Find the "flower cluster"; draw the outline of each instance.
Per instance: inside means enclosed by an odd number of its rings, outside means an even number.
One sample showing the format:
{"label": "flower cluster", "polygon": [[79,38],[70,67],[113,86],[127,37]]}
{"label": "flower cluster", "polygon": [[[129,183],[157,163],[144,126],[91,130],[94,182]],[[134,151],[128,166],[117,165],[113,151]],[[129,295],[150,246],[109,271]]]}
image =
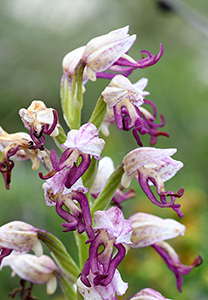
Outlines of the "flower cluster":
{"label": "flower cluster", "polygon": [[[165,219],[146,213],[138,212],[126,219],[122,211],[122,202],[136,197],[136,191],[129,187],[133,177],[137,180],[139,185],[151,202],[162,208],[170,208],[176,212],[179,217],[183,217],[180,203],[175,202],[185,193],[182,187],[176,192],[166,190],[164,183],[171,178],[183,167],[183,163],[170,157],[177,151],[175,148],[161,149],[153,147],[143,147],[141,135],[150,134],[150,145],[155,145],[159,136],[170,136],[159,129],[165,125],[165,118],[160,114],[161,122],[157,123],[157,110],[155,104],[146,98],[150,94],[145,90],[148,83],[147,78],[141,78],[133,85],[127,77],[136,69],[141,69],[154,65],[161,58],[164,48],[160,45],[159,54],[153,54],[143,49],[141,59],[135,60],[127,54],[136,39],[136,35],[129,35],[127,26],[93,39],[83,46],[68,53],[63,60],[63,75],[61,79],[61,103],[64,117],[69,130],[66,134],[58,121],[58,113],[53,109],[48,107],[41,101],[33,101],[27,109],[20,109],[19,114],[28,133],[23,132],[8,134],[0,127],[0,149],[3,154],[0,169],[4,179],[6,188],[10,188],[12,170],[15,165],[15,160],[31,160],[34,171],[42,163],[46,170],[45,175],[40,171],[46,206],[55,207],[55,211],[63,221],[63,232],[74,231],[77,243],[80,262],[79,267],[59,239],[49,232],[20,221],[13,221],[0,227],[0,267],[9,266],[22,279],[20,288],[11,293],[13,298],[19,290],[23,299],[35,299],[32,295],[32,284],[46,284],[48,294],[54,293],[58,282],[67,300],[77,299],[77,294],[85,300],[115,300],[126,292],[129,284],[122,280],[118,267],[130,248],[135,249],[150,246],[159,254],[176,278],[176,285],[180,293],[184,274],[188,274],[193,268],[201,264],[202,260],[200,256],[196,257],[191,265],[182,264],[178,255],[172,247],[165,241],[184,234],[185,226],[172,219]],[[137,147],[125,155],[122,162],[116,167],[109,156],[101,157],[106,141],[99,134],[109,135],[109,124],[116,124],[119,130],[132,131]],[[97,78],[105,78],[110,80],[108,86],[103,90],[87,123],[81,125],[81,115],[83,103],[83,94],[88,80],[96,81]],[[133,296],[130,300],[168,300],[158,292],[150,288],[143,288]],[[54,139],[57,148],[48,150],[45,146],[45,135]],[[42,242],[46,245],[52,254],[54,261],[43,253]],[[30,288],[25,288],[26,280],[31,283]],[[146,110],[148,105],[153,112]],[[34,254],[28,253],[32,250]]]}

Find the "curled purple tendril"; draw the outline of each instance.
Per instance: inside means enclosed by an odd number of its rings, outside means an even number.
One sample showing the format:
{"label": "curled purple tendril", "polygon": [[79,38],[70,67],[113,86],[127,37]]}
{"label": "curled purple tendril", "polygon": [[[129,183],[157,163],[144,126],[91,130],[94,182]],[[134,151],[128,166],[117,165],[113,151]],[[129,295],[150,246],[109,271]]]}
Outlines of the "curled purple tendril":
{"label": "curled purple tendril", "polygon": [[50,157],[53,168],[49,173],[45,175],[44,176],[42,172],[39,172],[39,177],[44,180],[48,179],[52,177],[58,172],[62,170],[64,168],[69,168],[68,173],[67,172],[65,183],[64,183],[66,188],[71,188],[74,183],[83,175],[88,168],[90,164],[91,160],[89,154],[80,153],[79,157],[81,157],[81,162],[77,165],[75,161],[73,165],[68,166],[69,163],[67,161],[70,157],[74,149],[68,148],[62,155],[59,161],[57,156],[55,150],[52,149],[50,152]]}
{"label": "curled purple tendril", "polygon": [[80,155],[82,159],[82,160],[78,166],[76,165],[73,166],[68,174],[65,184],[65,185],[67,188],[71,188],[76,181],[83,175],[88,168],[91,162],[90,155],[81,153]]}
{"label": "curled purple tendril", "polygon": [[198,266],[202,264],[203,261],[201,256],[200,255],[196,257],[193,261],[191,265],[188,266],[181,263],[179,259],[180,258],[173,260],[167,251],[162,247],[156,244],[153,244],[152,246],[158,253],[165,262],[170,270],[174,273],[176,280],[176,285],[179,292],[182,292],[181,287],[183,283],[183,275],[185,275],[189,273],[193,268]]}
{"label": "curled purple tendril", "polygon": [[63,207],[65,204],[64,200],[57,199],[56,206],[56,211],[60,217],[67,221],[67,223],[62,223],[62,227],[67,228],[62,231],[73,231],[77,229],[78,233],[82,234],[85,230],[89,238],[89,242],[94,239],[94,232],[92,228],[92,223],[90,211],[87,197],[82,193],[80,192],[74,192],[70,194],[71,201],[75,200],[79,203],[80,207],[80,209],[75,209],[74,206],[68,207],[70,209],[71,213],[63,209]]}
{"label": "curled purple tendril", "polygon": [[146,100],[143,101],[153,107],[153,117],[147,116],[135,106],[136,113],[135,117],[134,115],[135,120],[131,119],[131,117],[126,106],[122,106],[119,111],[116,105],[113,108],[115,119],[116,124],[119,129],[122,130],[128,131],[132,129],[133,127],[133,135],[137,142],[138,146],[143,146],[139,134],[142,135],[148,134],[151,136],[150,143],[152,145],[156,144],[157,138],[158,136],[162,135],[168,137],[170,137],[168,133],[162,131],[158,131],[158,128],[164,126],[165,124],[165,119],[162,114],[160,116],[161,120],[161,124],[156,124],[154,123],[155,119],[157,116],[157,110],[155,104],[149,100],[144,99]]}
{"label": "curled purple tendril", "polygon": [[145,99],[144,98],[144,103],[150,105],[153,109],[153,114],[152,118],[150,118],[146,117],[141,111],[142,117],[143,117],[145,126],[148,131],[148,133],[151,137],[150,144],[153,145],[156,143],[157,139],[157,137],[162,135],[168,137],[169,137],[169,134],[165,132],[161,131],[158,131],[158,128],[160,128],[164,126],[165,124],[165,119],[163,115],[161,114],[160,113],[161,124],[157,124],[154,122],[157,116],[157,109],[155,105],[152,101]]}
{"label": "curled purple tendril", "polygon": [[142,59],[135,62],[131,62],[128,60],[122,57],[117,60],[107,71],[108,72],[100,72],[96,73],[96,77],[99,78],[111,79],[118,74],[121,74],[126,77],[130,75],[135,69],[143,69],[147,67],[151,66],[158,62],[158,61],[161,57],[163,53],[163,47],[161,43],[160,45],[160,49],[158,55],[157,54],[153,54],[153,56],[149,51],[145,50],[140,51],[143,56],[147,54],[147,57],[143,57]]}
{"label": "curled purple tendril", "polygon": [[119,187],[121,188],[117,189],[112,198],[111,203],[112,205],[116,205],[118,208],[122,209],[122,207],[121,203],[129,199],[134,198],[136,194],[134,189],[132,188],[124,192],[123,191],[124,187]]}
{"label": "curled purple tendril", "polygon": [[[169,207],[173,209],[178,215],[181,219],[183,216],[183,214],[181,210],[180,209],[181,205],[179,204],[175,204],[176,198],[180,198],[184,193],[184,188],[180,188],[177,193],[175,193],[171,191],[169,191],[161,193],[158,192],[159,198],[160,196],[160,200],[159,202],[153,193],[148,183],[149,179],[157,188],[157,183],[154,178],[153,178],[149,176],[144,178],[143,174],[138,169],[138,181],[142,189],[152,203],[158,206],[163,208],[165,207]],[[170,196],[170,201],[169,203],[166,199],[167,196]]]}

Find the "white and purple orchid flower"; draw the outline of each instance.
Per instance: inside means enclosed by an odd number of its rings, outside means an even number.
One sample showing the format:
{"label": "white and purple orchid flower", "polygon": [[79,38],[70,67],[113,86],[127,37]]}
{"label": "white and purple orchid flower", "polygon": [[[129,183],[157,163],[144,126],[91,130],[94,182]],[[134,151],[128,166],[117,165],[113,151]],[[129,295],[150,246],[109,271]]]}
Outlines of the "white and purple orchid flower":
{"label": "white and purple orchid flower", "polygon": [[38,238],[37,229],[31,225],[24,222],[18,221],[14,221],[6,224],[0,227],[0,265],[4,258],[10,254],[13,250],[17,252],[21,252],[25,253],[31,251],[32,249],[37,256],[41,256],[43,252],[42,246]]}
{"label": "white and purple orchid flower", "polygon": [[136,36],[135,34],[131,36],[128,34],[129,26],[125,26],[125,27],[112,31],[107,34],[94,38],[88,42],[86,46],[80,47],[70,52],[64,57],[62,65],[63,65],[64,76],[71,77],[78,63],[84,63],[85,66],[83,74],[83,83],[87,83],[87,79],[94,81],[98,78],[103,78],[112,79],[116,74],[121,74],[127,77],[137,68],[142,69],[150,66],[155,64],[161,57],[163,53],[163,48],[161,43],[160,48],[159,55],[155,54],[153,56],[150,52],[145,50],[141,51],[142,55],[146,55],[146,57],[140,60],[136,61],[132,58],[126,54],[136,40]]}
{"label": "white and purple orchid flower", "polygon": [[57,112],[53,109],[51,108],[47,108],[43,101],[37,101],[37,100],[32,102],[30,106],[27,109],[23,108],[19,110],[19,114],[21,118],[26,129],[30,130],[30,135],[32,139],[34,144],[30,143],[30,148],[34,149],[38,148],[42,150],[45,142],[45,138],[43,134],[49,135],[53,137],[57,136],[59,134],[58,127],[58,116]]}
{"label": "white and purple orchid flower", "polygon": [[[62,171],[65,167],[69,171],[65,174],[64,186],[69,189],[85,172],[88,168],[90,164],[92,155],[97,159],[101,159],[100,154],[105,144],[104,140],[99,138],[97,129],[92,123],[88,123],[81,126],[79,130],[72,129],[67,135],[67,139],[64,144],[61,145],[65,150],[61,157],[59,162],[56,152],[52,149],[50,152],[50,157],[53,168],[48,174],[44,176],[41,172],[39,176],[43,179],[48,179],[55,175],[56,173]],[[78,162],[81,157],[81,163]]]}
{"label": "white and purple orchid flower", "polygon": [[149,246],[161,241],[173,238],[179,235],[183,235],[185,231],[185,226],[178,222],[172,219],[163,219],[159,217],[146,213],[135,213],[128,219],[132,225],[133,229],[131,240],[132,244],[129,246],[132,248],[141,248]]}
{"label": "white and purple orchid flower", "polygon": [[[5,258],[3,262],[2,267],[9,266],[13,270],[13,274],[17,274],[23,281],[23,285],[25,280],[31,282],[31,288],[28,290],[28,295],[23,299],[34,299],[28,297],[31,296],[33,282],[34,284],[45,284],[46,288],[47,294],[52,294],[55,292],[57,285],[57,274],[60,273],[60,270],[49,256],[45,255],[42,255],[39,257],[29,254],[19,254],[17,255],[15,254]],[[22,292],[27,291],[26,288],[24,291],[24,286],[22,286]],[[15,291],[14,294],[15,295],[17,291]]]}
{"label": "white and purple orchid flower", "polygon": [[[82,271],[81,280],[87,287],[91,286],[90,280],[93,279],[92,284],[96,286],[108,286],[112,281],[114,277],[116,269],[119,264],[123,259],[126,252],[125,248],[123,244],[131,244],[130,238],[132,231],[132,227],[131,223],[127,220],[125,220],[123,215],[121,211],[118,207],[113,207],[105,211],[96,211],[94,214],[94,228],[96,236],[90,245],[89,252],[89,257],[86,262]],[[99,248],[103,245],[103,249],[100,253]],[[113,256],[115,248],[117,249],[117,253]]]}
{"label": "white and purple orchid flower", "polygon": [[163,240],[171,239],[184,234],[185,230],[185,226],[176,221],[172,219],[163,219],[153,215],[145,213],[136,213],[128,219],[132,225],[133,231],[131,238],[132,245],[131,243],[130,248],[141,248],[151,246],[155,249],[165,262],[170,270],[173,272],[176,278],[176,286],[181,293],[181,288],[183,281],[183,275],[188,274],[194,267],[199,266],[202,262],[201,256],[196,257],[191,265],[188,266],[181,263],[178,255],[172,247],[166,242]]}
{"label": "white and purple orchid flower", "polygon": [[[150,144],[155,144],[157,140],[157,136],[161,135],[170,136],[166,133],[158,130],[158,128],[164,126],[165,122],[164,117],[161,115],[162,124],[155,124],[154,122],[157,116],[157,110],[155,106],[151,101],[144,99],[146,95],[150,93],[144,90],[147,85],[148,81],[145,77],[141,79],[136,83],[132,84],[130,80],[122,75],[116,75],[102,93],[103,98],[107,105],[108,111],[107,109],[106,115],[103,121],[104,123],[101,129],[103,133],[108,135],[109,131],[105,129],[111,124],[115,123],[120,130],[128,131],[133,129],[133,134],[139,146],[143,146],[138,133],[142,135],[148,133],[151,137]],[[152,115],[144,108],[140,106],[145,103],[152,106],[154,111],[154,115]]]}
{"label": "white and purple orchid flower", "polygon": [[168,268],[174,273],[176,280],[176,285],[179,292],[183,292],[182,291],[181,287],[183,283],[183,275],[189,274],[193,268],[194,268],[200,265],[203,261],[200,255],[197,256],[190,265],[186,265],[182,264],[178,255],[172,247],[167,243],[163,241],[157,243],[152,245],[152,246],[158,253],[165,262]]}
{"label": "white and purple orchid flower", "polygon": [[83,296],[84,300],[117,300],[116,296],[115,295],[121,296],[121,295],[125,294],[126,291],[128,287],[128,283],[124,282],[122,279],[120,274],[118,270],[116,269],[112,279],[110,283],[106,285],[97,285],[93,283],[95,276],[90,270],[90,272],[88,276],[88,278],[91,285],[90,287],[85,285],[79,277],[77,281],[77,286],[80,293]]}
{"label": "white and purple orchid flower", "polygon": [[[57,173],[51,178],[46,181],[43,185],[45,196],[46,205],[56,207],[56,211],[59,216],[67,222],[61,223],[64,228],[64,231],[72,231],[77,230],[79,234],[86,232],[90,240],[94,238],[94,232],[92,228],[92,221],[89,206],[88,200],[84,193],[88,193],[88,189],[83,186],[80,178],[69,190],[64,185],[63,178],[64,180],[66,176],[60,177],[61,173],[65,173],[68,171],[65,169]],[[60,181],[62,180],[61,189],[60,186]],[[64,209],[66,206],[68,210]]]}
{"label": "white and purple orchid flower", "polygon": [[6,188],[8,189],[10,188],[11,176],[12,169],[14,168],[14,162],[11,157],[15,160],[21,161],[32,160],[32,169],[34,170],[38,169],[41,161],[47,169],[50,169],[50,161],[48,160],[48,156],[46,152],[29,146],[33,143],[30,135],[24,132],[20,132],[9,134],[0,127],[0,150],[3,154],[3,158],[0,164],[0,172],[2,173],[5,183]]}
{"label": "white and purple orchid flower", "polygon": [[[134,149],[123,158],[124,169],[124,173],[122,177],[121,183],[124,187],[128,187],[133,177],[137,179],[141,187],[144,192],[153,203],[160,207],[171,207],[177,213],[179,217],[183,217],[183,214],[180,209],[181,205],[175,203],[176,199],[181,197],[183,195],[184,189],[180,188],[176,194],[172,191],[166,191],[163,183],[171,178],[183,167],[183,163],[179,161],[172,159],[171,156],[178,150],[174,149],[161,149],[146,147]],[[155,185],[157,193],[160,198],[160,201],[156,198],[150,187],[151,185]],[[171,198],[170,203],[165,198],[169,196]]]}

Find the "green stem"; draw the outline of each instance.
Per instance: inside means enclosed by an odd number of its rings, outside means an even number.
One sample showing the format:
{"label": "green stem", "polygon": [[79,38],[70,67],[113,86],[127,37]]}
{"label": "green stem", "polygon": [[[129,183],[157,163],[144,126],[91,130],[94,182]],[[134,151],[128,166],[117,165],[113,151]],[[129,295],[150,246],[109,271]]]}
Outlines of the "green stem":
{"label": "green stem", "polygon": [[91,211],[92,216],[96,210],[103,210],[107,208],[115,192],[119,186],[121,181],[121,178],[124,172],[123,168],[123,164],[119,164],[121,165],[118,165],[114,172],[112,173],[107,182],[105,186],[93,204]]}

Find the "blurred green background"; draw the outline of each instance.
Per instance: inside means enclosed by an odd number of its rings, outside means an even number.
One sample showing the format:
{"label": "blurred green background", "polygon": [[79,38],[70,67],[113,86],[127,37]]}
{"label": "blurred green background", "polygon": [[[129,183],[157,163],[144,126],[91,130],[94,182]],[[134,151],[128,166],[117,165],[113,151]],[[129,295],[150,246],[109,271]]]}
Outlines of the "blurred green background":
{"label": "blurred green background", "polygon": [[[84,45],[92,38],[123,26],[130,24],[130,34],[136,33],[138,38],[130,52],[135,59],[139,59],[141,50],[146,49],[153,53],[158,53],[160,42],[164,47],[164,55],[156,65],[144,70],[136,70],[130,77],[133,83],[142,77],[146,77],[150,80],[147,89],[151,93],[149,99],[155,102],[159,113],[165,114],[166,122],[165,130],[170,134],[170,138],[160,137],[156,147],[176,147],[178,151],[174,158],[184,162],[184,168],[166,185],[168,189],[176,190],[182,186],[185,188],[185,195],[181,198],[182,210],[185,215],[181,221],[187,228],[185,236],[170,241],[179,254],[183,263],[190,264],[196,255],[201,254],[204,260],[204,264],[184,277],[183,294],[179,293],[175,286],[175,278],[151,247],[139,250],[131,250],[121,266],[123,280],[129,282],[129,288],[125,296],[119,299],[126,299],[144,287],[150,287],[159,291],[167,298],[178,300],[208,300],[207,228],[208,206],[207,198],[208,142],[207,118],[208,110],[208,30],[206,26],[208,15],[208,0],[182,0],[192,11],[179,5],[177,13],[160,9],[156,0],[75,0],[33,0],[0,0],[1,5],[0,16],[0,97],[1,101],[0,124],[7,132],[25,131],[18,114],[19,109],[23,107],[27,108],[34,99],[43,100],[48,107],[54,107],[59,113],[60,122],[64,124],[61,116],[59,86],[62,73],[61,63],[65,54],[77,47]],[[11,189],[6,192],[2,178],[0,182],[1,198],[0,225],[13,220],[21,220],[54,233],[64,242],[68,250],[77,258],[72,234],[61,232],[61,220],[52,208],[45,206],[41,180],[38,177],[38,172],[32,172],[30,162],[17,163],[13,171]],[[111,155],[116,165],[120,162],[125,154],[136,147],[132,134],[122,133],[114,125],[110,129],[111,135],[106,140],[106,147],[102,155]],[[143,194],[136,183],[133,183],[137,193],[137,198],[124,203],[124,213],[127,218],[131,213],[141,211],[152,213],[162,217],[170,217],[178,220],[177,216],[168,209],[162,210],[154,206]],[[87,121],[95,103],[108,81],[99,79],[94,83],[88,82],[84,96],[83,123]],[[0,299],[9,299],[8,292],[18,286],[19,278],[10,278],[11,270],[5,267],[0,273]],[[59,300],[63,299],[60,290],[50,297],[46,295],[44,286],[35,286],[33,293],[41,299],[50,299]],[[149,137],[142,137],[144,144],[148,147]],[[178,0],[171,2],[177,4]],[[195,23],[199,28],[193,27]]]}

